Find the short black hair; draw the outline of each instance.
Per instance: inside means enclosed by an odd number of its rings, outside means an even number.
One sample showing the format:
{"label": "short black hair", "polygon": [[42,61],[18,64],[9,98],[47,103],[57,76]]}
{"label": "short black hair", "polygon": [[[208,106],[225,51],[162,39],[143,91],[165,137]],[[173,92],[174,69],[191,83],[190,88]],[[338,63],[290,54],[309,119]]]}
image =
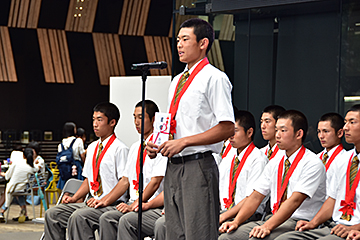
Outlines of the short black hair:
{"label": "short black hair", "polygon": [[351,107],[350,108],[347,112],[353,111],[358,112],[360,113],[360,104],[355,104],[357,105],[354,105]]}
{"label": "short black hair", "polygon": [[271,105],[266,107],[265,107],[263,111],[263,113],[270,113],[275,120],[275,121],[277,120],[279,115],[286,110],[284,109],[286,108],[281,107],[283,106],[275,105]]}
{"label": "short black hair", "polygon": [[252,142],[253,141],[255,133],[256,128],[255,119],[253,115],[250,112],[242,110],[237,110],[239,111],[235,111],[235,122],[237,123],[244,128],[245,133],[249,130],[247,129],[253,128],[253,133],[251,137]]}
{"label": "short black hair", "polygon": [[321,116],[321,119],[320,117],[319,122],[322,121],[330,121],[330,123],[331,127],[335,129],[335,133],[336,133],[341,129],[343,128],[344,124],[344,119],[340,114],[331,112],[333,113],[327,113]]}
{"label": "short black hair", "polygon": [[27,148],[31,148],[35,150],[35,151],[38,156],[41,150],[40,144],[39,143],[35,141],[31,141],[27,146]]}
{"label": "short black hair", "polygon": [[76,124],[73,122],[67,122],[64,124],[63,131],[63,137],[66,138],[71,136],[75,136],[75,134]]}
{"label": "short black hair", "polygon": [[[159,112],[159,109],[155,102],[154,102],[151,100],[145,100],[145,109],[146,113],[150,116],[149,117],[151,121],[154,117],[156,112]],[[142,101],[141,101],[136,104],[135,108],[140,107],[142,107]]]}
{"label": "short black hair", "polygon": [[84,129],[80,127],[78,129],[77,127],[76,135],[77,137],[81,137],[85,135],[86,135],[85,129]]}
{"label": "short black hair", "polygon": [[278,117],[278,119],[290,119],[292,122],[292,127],[294,128],[294,132],[295,134],[298,130],[302,129],[303,131],[302,143],[305,141],[308,129],[308,124],[306,116],[301,112],[296,110],[289,110],[282,112]]}
{"label": "short black hair", "polygon": [[114,119],[116,121],[114,127],[115,127],[118,122],[120,118],[120,112],[116,105],[112,103],[108,102],[103,102],[98,104],[94,107],[93,112],[100,112],[104,114],[108,119],[108,123],[112,120]]}
{"label": "short black hair", "polygon": [[212,45],[215,37],[213,28],[207,21],[197,18],[192,18],[185,21],[180,25],[180,29],[183,28],[193,28],[193,31],[196,37],[196,41],[198,42],[204,38],[206,38],[210,41],[206,50],[207,55],[210,50]]}

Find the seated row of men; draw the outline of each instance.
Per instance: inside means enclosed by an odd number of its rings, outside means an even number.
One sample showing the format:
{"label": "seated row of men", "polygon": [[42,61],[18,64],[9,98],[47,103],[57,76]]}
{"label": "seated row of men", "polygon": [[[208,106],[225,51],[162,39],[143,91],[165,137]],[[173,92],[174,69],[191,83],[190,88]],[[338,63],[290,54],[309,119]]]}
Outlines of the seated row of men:
{"label": "seated row of men", "polygon": [[[219,239],[245,239],[254,238],[277,239],[353,239],[357,239],[357,233],[349,234],[350,230],[360,230],[360,197],[355,193],[359,182],[357,148],[360,152],[360,105],[353,106],[347,113],[344,120],[338,113],[329,113],[322,116],[318,124],[318,137],[324,149],[318,156],[303,146],[308,128],[307,118],[301,112],[294,110],[285,111],[282,107],[273,105],[264,109],[261,119],[261,130],[263,137],[269,143],[260,150],[253,143],[256,124],[253,115],[246,111],[235,111],[235,134],[224,143],[223,149],[218,158],[220,203],[221,207]],[[114,134],[114,128],[120,117],[119,111],[114,104],[102,103],[94,107],[93,122],[94,132],[100,139],[89,146],[83,173],[85,180],[79,190],[72,196],[65,196],[62,204],[48,210],[45,216],[45,239],[65,239],[67,227],[69,239],[94,239],[94,231],[99,230],[100,239],[138,239],[138,198],[140,141],[133,144],[129,150]],[[144,179],[142,236],[154,236],[158,240],[165,239],[164,197],[162,183],[168,159],[159,154],[155,159],[150,159],[144,150]],[[152,141],[152,127],[155,113],[159,110],[154,102],[146,99],[145,104],[144,129],[146,142]],[[137,131],[141,131],[141,101],[135,106],[134,120]],[[348,143],[354,144],[355,148],[349,151],[344,150],[341,141],[343,134]],[[92,196],[88,201],[82,202],[88,192]],[[189,224],[196,224],[198,219],[188,219]],[[267,204],[271,206],[271,213],[266,215]],[[126,199],[128,189],[130,198]]]}

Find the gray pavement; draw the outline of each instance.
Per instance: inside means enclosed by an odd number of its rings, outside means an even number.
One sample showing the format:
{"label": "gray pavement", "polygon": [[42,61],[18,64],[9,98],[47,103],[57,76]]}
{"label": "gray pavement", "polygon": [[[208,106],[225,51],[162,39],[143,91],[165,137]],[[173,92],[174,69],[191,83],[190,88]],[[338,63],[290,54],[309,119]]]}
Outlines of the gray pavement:
{"label": "gray pavement", "polygon": [[[44,225],[40,223],[35,223],[31,221],[27,221],[23,223],[20,223],[11,219],[15,217],[17,218],[20,212],[20,208],[19,205],[10,205],[10,210],[8,223],[0,222],[0,240],[38,240],[42,234],[44,229]],[[33,218],[33,213],[31,205],[27,205],[27,209],[29,218]],[[35,215],[38,219],[40,216],[40,205],[35,206]],[[43,210],[42,217],[45,215]]]}

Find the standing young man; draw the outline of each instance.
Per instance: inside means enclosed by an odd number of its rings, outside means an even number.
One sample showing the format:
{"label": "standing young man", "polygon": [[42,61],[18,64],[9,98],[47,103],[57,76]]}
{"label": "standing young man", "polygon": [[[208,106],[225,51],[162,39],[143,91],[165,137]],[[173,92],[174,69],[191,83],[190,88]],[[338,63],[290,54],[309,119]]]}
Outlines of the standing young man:
{"label": "standing young man", "polygon": [[174,78],[169,89],[169,110],[172,118],[170,132],[173,138],[159,146],[149,142],[147,148],[150,155],[154,157],[159,153],[169,158],[164,184],[166,229],[167,239],[217,239],[218,235],[219,215],[219,179],[218,168],[211,153],[219,153],[222,146],[221,142],[234,134],[234,118],[231,100],[231,84],[226,74],[220,71],[208,63],[206,56],[211,47],[214,37],[214,32],[210,24],[200,19],[190,19],[181,24],[177,39],[177,47],[180,61],[187,64],[184,72]]}
{"label": "standing young man", "polygon": [[[351,144],[354,144],[354,149],[348,151],[341,155],[341,159],[335,162],[336,173],[332,178],[329,188],[327,199],[314,218],[310,221],[300,221],[297,223],[296,230],[285,235],[280,239],[323,239],[340,240],[346,238],[351,230],[360,230],[360,189],[358,185],[360,177],[358,170],[360,146],[360,105],[358,104],[349,109],[345,117],[345,124],[343,128],[346,141]],[[326,226],[321,225],[332,217],[333,221]],[[352,237],[347,238],[352,240]]]}
{"label": "standing young man", "polygon": [[273,159],[277,154],[282,155],[285,153],[277,147],[275,133],[276,133],[275,128],[276,122],[280,114],[286,110],[282,107],[277,105],[271,105],[266,107],[263,111],[260,121],[261,125],[261,132],[264,139],[264,140],[268,141],[268,144],[262,148],[260,150],[266,155],[269,160]]}
{"label": "standing young man", "polygon": [[[221,226],[220,231],[226,233],[221,235],[219,239],[246,239],[263,238],[271,240],[289,231],[294,230],[298,219],[311,219],[320,208],[325,198],[325,170],[323,165],[316,155],[302,145],[305,139],[308,126],[306,118],[301,112],[294,110],[288,110],[279,115],[276,125],[276,141],[280,149],[285,150],[286,154],[282,157],[273,159],[268,163],[259,179],[255,184],[254,191],[247,199],[237,215],[233,222],[226,222]],[[269,192],[271,195],[271,207],[273,214],[266,217],[266,221],[251,222],[241,226],[240,225],[254,213],[256,209],[264,198]]]}
{"label": "standing young man", "polygon": [[[51,208],[45,213],[45,237],[47,240],[52,239],[65,239],[66,235],[66,227],[69,231],[69,238],[73,239],[75,234],[79,235],[79,231],[83,234],[85,239],[91,239],[93,236],[93,231],[87,232],[74,228],[72,221],[79,213],[92,212],[92,208],[88,207],[92,205],[95,201],[104,197],[115,187],[123,173],[125,166],[128,153],[128,149],[124,143],[117,139],[114,133],[114,129],[120,118],[120,113],[117,107],[113,103],[105,102],[95,106],[93,110],[93,127],[95,135],[100,138],[89,145],[87,152],[85,164],[83,170],[83,175],[85,179],[76,193],[72,196],[64,196],[61,204]],[[91,223],[97,220],[102,213],[100,212],[87,217],[87,221]],[[85,197],[88,193],[93,197],[86,202],[76,203],[79,200]],[[122,196],[114,200],[114,204],[126,201],[126,197]],[[108,211],[105,207],[102,211]]]}
{"label": "standing young man", "polygon": [[341,156],[345,151],[342,144],[341,145],[341,140],[343,135],[343,131],[344,121],[343,117],[337,113],[329,113],[322,115],[318,123],[318,127],[317,131],[318,133],[318,137],[322,147],[325,149],[319,153],[318,156],[322,161],[325,166],[326,170],[326,183],[327,189],[330,185],[332,176],[336,173],[335,162],[341,160]]}

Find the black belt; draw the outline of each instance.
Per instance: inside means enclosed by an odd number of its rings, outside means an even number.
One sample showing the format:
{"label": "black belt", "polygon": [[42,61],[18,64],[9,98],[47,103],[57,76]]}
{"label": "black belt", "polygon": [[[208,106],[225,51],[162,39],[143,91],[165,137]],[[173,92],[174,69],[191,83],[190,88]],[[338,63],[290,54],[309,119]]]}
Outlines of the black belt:
{"label": "black belt", "polygon": [[211,151],[207,151],[203,153],[197,153],[185,156],[182,156],[169,158],[169,162],[173,164],[182,164],[188,161],[198,160],[201,159],[206,158],[212,156],[212,152]]}

